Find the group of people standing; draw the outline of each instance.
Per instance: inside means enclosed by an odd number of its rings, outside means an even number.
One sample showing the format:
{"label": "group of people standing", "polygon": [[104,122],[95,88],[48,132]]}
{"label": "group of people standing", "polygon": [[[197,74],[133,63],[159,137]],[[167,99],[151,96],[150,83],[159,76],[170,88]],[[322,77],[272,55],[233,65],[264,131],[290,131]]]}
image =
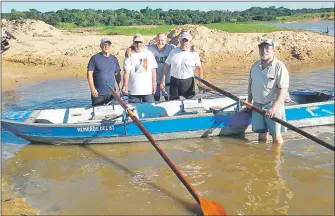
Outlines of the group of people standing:
{"label": "group of people standing", "polygon": [[[92,56],[88,64],[87,78],[89,83],[92,101],[92,106],[104,105],[115,99],[106,84],[107,81],[115,90],[115,82],[119,86],[122,92],[129,95],[129,101],[134,103],[159,101],[162,95],[167,100],[178,100],[180,96],[187,98],[191,98],[195,95],[194,76],[204,77],[199,53],[195,51],[192,41],[192,35],[185,31],[180,34],[179,39],[179,47],[167,43],[167,36],[163,33],[159,33],[155,39],[155,44],[145,45],[143,36],[139,34],[134,34],[132,46],[126,50],[123,70],[124,72],[122,86],[120,86],[121,80],[121,69],[118,61],[116,57],[110,54],[112,40],[103,37],[100,44],[101,52]],[[284,127],[270,119],[272,115],[285,120],[285,113],[284,102],[287,95],[289,84],[289,75],[286,67],[283,62],[275,58],[275,48],[274,41],[270,39],[260,40],[258,45],[260,60],[253,64],[249,73],[248,102],[253,102],[254,105],[266,111],[265,117],[256,112],[252,111],[252,130],[259,134],[259,141],[266,141],[268,133],[273,137],[273,143],[283,143],[281,133],[287,130]]]}
{"label": "group of people standing", "polygon": [[159,101],[162,95],[165,100],[175,100],[182,96],[186,98],[191,98],[195,95],[193,75],[203,76],[200,58],[198,52],[194,51],[194,46],[192,46],[192,36],[187,32],[182,32],[179,37],[180,48],[172,44],[167,44],[167,36],[163,33],[159,33],[155,39],[155,44],[145,45],[143,36],[140,34],[135,34],[133,38],[133,43],[130,48],[126,50],[123,69],[123,82],[121,87],[121,69],[118,61],[116,57],[110,54],[110,50],[112,43],[111,39],[103,38],[100,44],[101,52],[92,56],[88,64],[87,78],[90,86],[92,102],[92,106],[104,105],[113,100],[113,96],[105,83],[107,82],[114,88],[116,88],[115,83],[119,86],[121,91],[129,96],[129,101],[134,103],[141,102],[150,102]]}

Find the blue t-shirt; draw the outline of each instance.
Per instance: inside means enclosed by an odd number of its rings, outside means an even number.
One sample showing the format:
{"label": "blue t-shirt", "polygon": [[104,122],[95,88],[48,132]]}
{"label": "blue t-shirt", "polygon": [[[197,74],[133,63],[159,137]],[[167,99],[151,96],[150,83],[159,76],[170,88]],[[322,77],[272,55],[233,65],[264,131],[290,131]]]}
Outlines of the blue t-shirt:
{"label": "blue t-shirt", "polygon": [[109,57],[104,56],[102,53],[98,53],[94,55],[93,55],[90,60],[88,64],[88,70],[93,71],[93,77],[94,85],[100,95],[107,95],[112,93],[106,84],[106,80],[114,89],[115,87],[115,74],[121,71],[120,68],[119,63],[116,57],[112,55],[107,56]]}

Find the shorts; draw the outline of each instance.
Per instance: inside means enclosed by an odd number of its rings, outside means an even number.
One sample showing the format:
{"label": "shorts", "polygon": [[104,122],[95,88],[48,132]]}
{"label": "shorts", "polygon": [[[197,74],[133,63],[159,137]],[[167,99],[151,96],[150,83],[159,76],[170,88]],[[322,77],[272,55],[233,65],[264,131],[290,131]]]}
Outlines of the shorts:
{"label": "shorts", "polygon": [[148,94],[150,95],[129,95],[129,99],[128,97],[129,103],[135,103],[150,102],[154,102],[154,98],[153,94]]}
{"label": "shorts", "polygon": [[170,100],[179,100],[179,96],[182,96],[187,99],[193,98],[195,96],[194,83],[194,78],[192,77],[185,79],[178,79],[172,76],[171,75],[170,86]]}
{"label": "shorts", "polygon": [[98,97],[94,97],[91,95],[92,106],[96,106],[107,105],[110,101],[111,103],[109,104],[114,104],[114,105],[118,103],[112,94],[108,94],[110,95],[98,95]]}
{"label": "shorts", "polygon": [[[262,115],[255,111],[252,111],[252,131],[256,133],[265,133],[269,132],[271,136],[280,136],[282,132],[286,132],[287,131],[286,127],[285,127],[278,123]],[[283,105],[279,107],[278,107],[274,115],[276,117],[281,119],[285,121],[286,120],[285,109],[284,105]],[[260,108],[264,110],[268,110],[271,107],[272,103],[267,104],[263,104],[255,103],[253,105]]]}

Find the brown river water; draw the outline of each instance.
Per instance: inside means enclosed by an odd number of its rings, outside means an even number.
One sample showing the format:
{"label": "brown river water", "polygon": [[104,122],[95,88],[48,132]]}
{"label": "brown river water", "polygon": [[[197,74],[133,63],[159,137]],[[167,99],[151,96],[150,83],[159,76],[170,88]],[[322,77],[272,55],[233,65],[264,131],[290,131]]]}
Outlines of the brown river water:
{"label": "brown river water", "polygon": [[[1,146],[2,152],[2,176],[14,185],[12,190],[17,192],[35,207],[39,209],[41,215],[198,215],[202,213],[193,198],[152,146],[149,142],[106,145],[70,146],[32,145],[2,130]],[[176,140],[158,142],[203,198],[219,202],[223,205],[229,215],[295,215],[334,215],[334,153],[290,130],[284,135],[285,143],[280,147],[269,144],[257,144],[257,134],[247,134],[245,138],[236,138],[222,137]],[[16,91],[3,92],[2,97],[3,112],[36,108],[44,108],[89,105],[90,101],[86,79],[62,79],[29,84]],[[334,65],[318,65],[317,68],[308,66],[290,66],[290,89],[308,88],[313,89],[334,89]],[[245,70],[232,70],[217,69],[205,72],[205,79],[235,94],[246,95],[247,74]],[[324,126],[304,129],[329,143],[334,143],[334,126]],[[37,97],[36,88],[39,93]]]}

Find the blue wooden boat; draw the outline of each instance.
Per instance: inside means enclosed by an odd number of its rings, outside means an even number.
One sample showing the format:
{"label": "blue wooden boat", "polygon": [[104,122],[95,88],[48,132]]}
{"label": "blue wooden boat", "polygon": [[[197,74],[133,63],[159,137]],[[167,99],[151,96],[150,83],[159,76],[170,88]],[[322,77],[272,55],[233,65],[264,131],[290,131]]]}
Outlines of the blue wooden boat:
{"label": "blue wooden boat", "polygon": [[[107,105],[109,106],[71,108],[63,109],[51,109],[3,113],[1,121],[2,128],[24,139],[33,143],[60,144],[78,144],[111,143],[146,141],[146,138],[132,120],[127,118],[123,109],[120,105]],[[130,104],[133,111],[142,122],[144,126],[153,136],[157,140],[166,140],[186,138],[206,137],[210,136],[242,134],[249,131],[251,120],[250,113],[243,110],[240,104],[226,97],[218,98],[202,98],[176,101]],[[322,91],[301,90],[290,92],[292,101],[286,105],[286,116],[288,122],[298,127],[329,125],[334,124],[334,91]]]}

